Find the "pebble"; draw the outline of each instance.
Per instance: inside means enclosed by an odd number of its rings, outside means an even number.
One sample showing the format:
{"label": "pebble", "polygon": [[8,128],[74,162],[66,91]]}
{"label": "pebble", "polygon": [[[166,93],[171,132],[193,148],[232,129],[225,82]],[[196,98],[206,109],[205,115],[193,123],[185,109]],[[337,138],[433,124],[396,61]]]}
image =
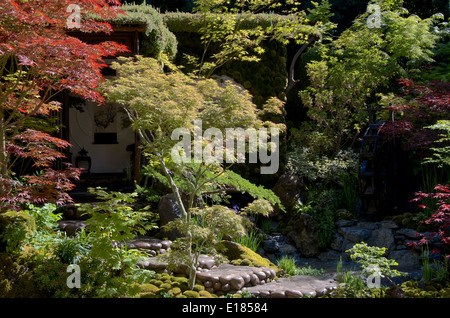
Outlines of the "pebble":
{"label": "pebble", "polygon": [[302,298],[303,296],[303,295],[300,291],[294,290],[289,290],[289,289],[285,291],[285,293],[286,297],[291,298]]}

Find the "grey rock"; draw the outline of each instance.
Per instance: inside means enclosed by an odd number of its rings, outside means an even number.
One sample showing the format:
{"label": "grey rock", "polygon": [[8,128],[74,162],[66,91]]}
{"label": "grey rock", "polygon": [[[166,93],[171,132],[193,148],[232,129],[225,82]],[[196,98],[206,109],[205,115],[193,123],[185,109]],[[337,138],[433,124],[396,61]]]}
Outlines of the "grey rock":
{"label": "grey rock", "polygon": [[222,291],[227,292],[231,290],[231,285],[228,283],[224,284],[223,284],[221,288]]}
{"label": "grey rock", "polygon": [[378,222],[380,223],[380,227],[382,228],[393,229],[397,229],[399,228],[397,224],[393,221],[392,220],[389,220],[385,221]]}
{"label": "grey rock", "polygon": [[[306,198],[306,189],[304,184],[301,178],[294,173],[286,173],[281,176],[277,182],[272,190],[279,197],[282,204],[288,212],[293,212],[295,204],[299,200],[304,202]],[[275,207],[275,211],[276,213],[279,207]]]}
{"label": "grey rock", "polygon": [[178,204],[173,194],[171,193],[163,196],[160,200],[157,209],[159,214],[160,220],[160,226],[162,227],[161,232],[162,230],[163,235],[167,236],[170,240],[174,240],[179,237],[182,236],[181,233],[175,230],[169,231],[164,230],[163,226],[168,224],[169,222],[173,221],[178,218],[181,218],[181,212],[179,208]]}
{"label": "grey rock", "polygon": [[258,276],[256,277],[258,277],[260,281],[266,279],[267,275],[263,270],[258,270],[253,272],[255,273],[254,274]]}
{"label": "grey rock", "polygon": [[330,244],[330,248],[331,248],[340,252],[344,251],[343,250],[344,239],[343,236],[337,233],[334,233],[332,240]]}
{"label": "grey rock", "polygon": [[263,249],[268,253],[274,253],[278,252],[279,248],[279,245],[277,241],[275,240],[265,240],[263,244]]}
{"label": "grey rock", "polygon": [[172,244],[172,241],[168,240],[165,240],[161,241],[162,248],[166,250],[170,248]]}
{"label": "grey rock", "polygon": [[394,234],[392,230],[387,228],[381,228],[373,231],[370,237],[367,241],[368,244],[372,246],[383,247],[387,248],[387,252],[388,251],[395,249],[395,239]]}
{"label": "grey rock", "polygon": [[378,229],[378,227],[377,223],[371,222],[358,222],[357,227],[369,230],[373,230]]}
{"label": "grey rock", "polygon": [[336,226],[339,227],[349,227],[353,226],[358,222],[355,220],[349,220],[341,219],[336,222]]}
{"label": "grey rock", "polygon": [[389,258],[394,259],[399,265],[400,266],[411,267],[420,265],[419,264],[419,253],[416,252],[408,249],[406,250],[396,250],[389,253]]}
{"label": "grey rock", "polygon": [[86,223],[85,221],[75,220],[61,220],[63,221],[58,221],[58,228],[63,231],[65,231],[67,235],[74,235],[75,233],[83,228],[86,228]]}
{"label": "grey rock", "polygon": [[294,245],[287,244],[283,244],[279,246],[279,251],[281,254],[288,255],[295,254],[297,251],[296,247],[292,246]]}
{"label": "grey rock", "polygon": [[279,243],[284,242],[285,239],[283,235],[279,233],[272,233],[274,234],[270,235],[270,239],[279,242]]}
{"label": "grey rock", "polygon": [[339,252],[334,250],[328,250],[323,252],[317,257],[322,261],[339,261],[342,255],[343,254]]}
{"label": "grey rock", "polygon": [[134,248],[139,249],[151,249],[151,247],[152,247],[150,243],[141,241],[137,241],[133,243]]}
{"label": "grey rock", "polygon": [[413,239],[418,239],[419,237],[417,236],[418,232],[412,229],[408,229],[404,228],[396,231],[396,235],[402,235],[408,238]]}
{"label": "grey rock", "polygon": [[319,255],[320,251],[318,243],[317,234],[317,225],[311,215],[305,214],[301,214],[296,222],[295,221],[294,230],[288,233],[288,238],[293,241],[299,252],[303,257],[315,257]]}
{"label": "grey rock", "polygon": [[357,227],[344,227],[338,229],[338,233],[342,235],[345,239],[351,242],[358,243],[359,243],[368,239],[371,235],[371,231],[369,230]]}

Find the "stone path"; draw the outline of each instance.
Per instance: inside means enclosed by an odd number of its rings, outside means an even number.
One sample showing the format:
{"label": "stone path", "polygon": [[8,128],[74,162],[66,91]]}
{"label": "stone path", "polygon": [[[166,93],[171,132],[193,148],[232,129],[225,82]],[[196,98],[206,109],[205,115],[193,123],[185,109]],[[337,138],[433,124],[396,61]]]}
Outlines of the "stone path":
{"label": "stone path", "polygon": [[237,266],[229,264],[223,264],[210,270],[197,271],[196,276],[197,281],[203,284],[206,290],[211,293],[214,293],[219,295],[227,293],[236,293],[242,290],[245,286],[250,287],[259,286],[271,282],[276,276],[275,270],[270,268],[261,267]]}
{"label": "stone path", "polygon": [[[205,286],[205,290],[215,294],[238,293],[246,290],[258,297],[283,298],[317,297],[334,288],[339,284],[334,280],[337,264],[344,251],[357,242],[367,240],[375,246],[384,246],[389,247],[389,257],[397,260],[400,265],[397,269],[416,276],[418,261],[417,252],[406,249],[404,245],[406,241],[417,239],[416,232],[410,229],[400,229],[393,221],[371,222],[352,220],[341,220],[336,223],[337,231],[330,249],[322,253],[316,258],[301,258],[297,253],[298,246],[291,245],[286,242],[284,236],[278,233],[272,233],[264,242],[259,254],[273,261],[278,257],[280,253],[294,256],[299,266],[325,269],[326,273],[320,276],[310,276],[304,275],[285,278],[277,278],[274,269],[261,267],[237,266],[230,264],[224,264],[218,265],[212,257],[205,255],[200,256],[197,271],[197,281]],[[140,236],[135,239],[125,243],[130,248],[138,249],[147,253],[150,257],[140,262],[140,266],[158,272],[167,271],[167,263],[157,257],[170,250],[172,242],[168,240],[160,240],[152,237]],[[81,229],[86,227],[85,217],[80,213],[75,205],[67,205],[64,211],[64,220],[59,221],[59,229],[69,235],[73,235]],[[354,270],[356,266],[347,260],[343,259],[344,270]],[[174,273],[186,275],[186,266],[180,266]]]}
{"label": "stone path", "polygon": [[[295,276],[288,278],[276,278],[275,269],[263,267],[239,266],[228,264],[222,264],[218,266],[212,257],[205,255],[200,255],[199,260],[199,266],[197,269],[197,281],[205,286],[205,289],[211,293],[222,295],[229,293],[239,293],[245,290],[253,294],[257,297],[266,298],[289,298],[312,297],[320,296],[328,290],[333,288],[338,284],[332,278],[332,274],[325,274],[319,277],[315,276]],[[126,243],[129,247],[144,251],[150,256],[147,259],[140,261],[139,265],[143,268],[150,269],[160,273],[167,270],[167,263],[154,256],[166,253],[170,249],[172,242],[168,240],[161,240],[145,236],[139,237]],[[59,229],[72,236],[79,228],[85,228],[85,222],[81,220],[67,220],[59,222]],[[180,267],[176,273],[186,273],[186,268]]]}
{"label": "stone path", "polygon": [[337,286],[337,282],[334,279],[332,274],[326,274],[319,276],[312,276],[304,275],[294,276],[287,278],[280,278],[267,284],[249,287],[243,288],[257,297],[266,298],[291,298],[314,297],[320,296],[333,289]]}
{"label": "stone path", "polygon": [[[213,257],[206,255],[200,255],[199,260],[199,266],[196,273],[197,282],[201,283],[208,292],[223,295],[229,293],[240,293],[246,290],[257,297],[266,298],[290,298],[313,297],[321,296],[326,292],[336,287],[337,283],[333,278],[334,274],[330,273],[319,276],[315,276],[301,275],[288,278],[277,278],[275,270],[271,268],[263,267],[239,266],[228,264],[223,264],[217,265]],[[149,255],[155,255],[152,249],[165,252],[170,246],[170,241],[160,241],[156,239],[146,238],[142,238],[127,242],[131,248],[138,248],[142,250],[150,251]],[[141,267],[159,272],[166,271],[167,266],[166,262],[157,257],[150,257],[138,263]],[[187,267],[180,267],[175,272],[179,274],[186,274]]]}

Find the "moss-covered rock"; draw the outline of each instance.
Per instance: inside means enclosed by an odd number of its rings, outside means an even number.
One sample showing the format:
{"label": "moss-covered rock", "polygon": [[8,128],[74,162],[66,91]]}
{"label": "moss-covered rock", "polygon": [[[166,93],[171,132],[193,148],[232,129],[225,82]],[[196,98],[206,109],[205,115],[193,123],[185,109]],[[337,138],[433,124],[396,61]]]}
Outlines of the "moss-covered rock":
{"label": "moss-covered rock", "polygon": [[198,292],[201,298],[214,298],[214,296],[217,297],[217,295],[214,295],[205,290],[202,290]]}
{"label": "moss-covered rock", "polygon": [[450,288],[442,288],[441,289],[442,285],[439,286],[435,284],[425,284],[425,290],[419,286],[419,283],[414,281],[407,281],[399,286],[404,290],[406,298],[450,298]]}
{"label": "moss-covered rock", "polygon": [[439,293],[440,297],[445,298],[450,298],[450,288],[444,288],[442,289],[441,289]]}
{"label": "moss-covered rock", "polygon": [[164,283],[160,285],[159,288],[162,289],[168,290],[172,288],[170,287],[172,287],[170,283]]}
{"label": "moss-covered rock", "polygon": [[195,284],[193,288],[194,291],[198,291],[199,292],[205,290],[205,287],[203,285],[199,284]]}
{"label": "moss-covered rock", "polygon": [[157,279],[151,279],[149,282],[154,285],[159,287],[162,283],[163,285],[163,282],[161,280]]}
{"label": "moss-covered rock", "polygon": [[138,297],[143,298],[167,297],[165,296],[170,295],[169,297],[180,298],[200,298],[198,297],[206,298],[217,297],[217,295],[212,294],[206,291],[204,286],[200,284],[195,284],[193,290],[188,290],[188,278],[186,277],[171,276],[166,273],[162,274],[156,274],[154,278],[147,284],[140,285],[141,291]]}
{"label": "moss-covered rock", "polygon": [[245,266],[264,267],[272,268],[278,272],[278,267],[267,259],[256,253],[250,249],[238,243],[224,240],[217,244],[217,250],[225,256],[226,256],[231,263],[235,265]]}
{"label": "moss-covered rock", "polygon": [[176,296],[181,294],[182,292],[182,290],[178,287],[174,287],[170,289],[169,288],[168,293],[171,294],[172,296]]}
{"label": "moss-covered rock", "polygon": [[155,298],[160,297],[156,294],[160,291],[159,287],[150,283],[147,284],[144,284],[140,285],[140,288],[141,292],[140,292],[138,297],[143,298]]}
{"label": "moss-covered rock", "polygon": [[183,292],[183,296],[184,295],[188,298],[199,298],[200,296],[199,292],[192,290],[187,290]]}

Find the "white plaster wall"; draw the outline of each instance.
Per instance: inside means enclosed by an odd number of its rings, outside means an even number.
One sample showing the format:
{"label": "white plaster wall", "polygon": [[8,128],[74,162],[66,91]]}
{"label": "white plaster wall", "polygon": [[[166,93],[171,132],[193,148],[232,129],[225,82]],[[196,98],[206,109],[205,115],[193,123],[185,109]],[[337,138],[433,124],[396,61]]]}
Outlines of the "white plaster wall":
{"label": "white plaster wall", "polygon": [[131,152],[126,150],[127,146],[134,143],[134,133],[130,127],[123,129],[121,124],[124,114],[118,112],[117,137],[118,144],[94,144],[94,134],[95,130],[94,115],[96,108],[103,107],[91,102],[87,102],[83,108],[85,112],[81,112],[74,108],[69,108],[69,127],[70,135],[69,142],[74,146],[71,148],[72,158],[72,163],[75,167],[75,158],[79,155],[78,153],[84,146],[92,160],[91,173],[122,173],[126,168],[131,166],[130,158]]}

